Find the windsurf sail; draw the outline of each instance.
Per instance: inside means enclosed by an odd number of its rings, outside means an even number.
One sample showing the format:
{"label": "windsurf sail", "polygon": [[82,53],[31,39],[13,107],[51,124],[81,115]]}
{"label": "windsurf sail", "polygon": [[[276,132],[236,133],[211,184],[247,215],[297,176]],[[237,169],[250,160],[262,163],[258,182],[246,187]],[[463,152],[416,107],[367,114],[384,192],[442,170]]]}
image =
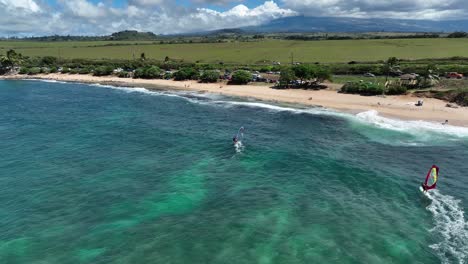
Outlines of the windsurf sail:
{"label": "windsurf sail", "polygon": [[435,190],[439,175],[439,167],[438,167],[435,165],[433,165],[427,174],[425,181],[423,185],[423,186],[426,191],[434,188]]}
{"label": "windsurf sail", "polygon": [[243,137],[244,127],[240,127],[235,137],[237,139],[235,140],[239,140],[243,139]]}

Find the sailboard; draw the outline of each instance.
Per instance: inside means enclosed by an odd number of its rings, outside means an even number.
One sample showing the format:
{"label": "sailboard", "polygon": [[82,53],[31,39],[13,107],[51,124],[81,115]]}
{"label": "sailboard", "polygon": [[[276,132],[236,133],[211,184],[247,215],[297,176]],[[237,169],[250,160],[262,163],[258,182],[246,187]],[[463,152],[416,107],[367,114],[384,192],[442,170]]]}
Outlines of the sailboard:
{"label": "sailboard", "polygon": [[237,133],[233,138],[235,148],[237,153],[241,152],[243,148],[243,144],[242,143],[243,137],[244,127],[240,127]]}
{"label": "sailboard", "polygon": [[428,172],[425,179],[424,183],[421,184],[420,189],[421,192],[427,192],[428,190],[435,189],[439,176],[439,167],[435,165],[433,165]]}

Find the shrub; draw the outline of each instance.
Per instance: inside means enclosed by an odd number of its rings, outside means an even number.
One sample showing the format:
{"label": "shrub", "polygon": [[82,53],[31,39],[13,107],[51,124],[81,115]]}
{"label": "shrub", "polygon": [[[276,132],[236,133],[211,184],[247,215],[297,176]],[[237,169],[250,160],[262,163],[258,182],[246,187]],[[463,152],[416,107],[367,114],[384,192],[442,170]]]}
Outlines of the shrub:
{"label": "shrub", "polygon": [[462,106],[468,106],[468,89],[460,89],[456,91],[456,95],[453,100],[453,101]]}
{"label": "shrub", "polygon": [[50,68],[50,73],[57,73],[58,72],[58,68],[54,66]]}
{"label": "shrub", "polygon": [[173,74],[170,72],[166,72],[163,77],[164,79],[168,80],[173,78]]}
{"label": "shrub", "polygon": [[161,70],[159,67],[155,66],[151,66],[146,68],[145,67],[144,74],[143,78],[153,79],[158,78],[160,78]]}
{"label": "shrub", "polygon": [[279,82],[281,87],[286,87],[290,85],[290,83],[296,79],[296,77],[293,70],[292,69],[288,67],[281,70]]}
{"label": "shrub", "polygon": [[261,67],[259,71],[263,73],[269,72],[273,70],[271,69],[274,67],[270,66],[264,66],[262,67]]}
{"label": "shrub", "polygon": [[191,80],[198,79],[199,75],[199,72],[195,69],[191,67],[186,67],[182,68],[174,74],[174,79],[179,81],[186,80]]}
{"label": "shrub", "polygon": [[144,74],[144,69],[142,68],[137,68],[134,73],[134,76],[132,77],[137,78],[142,78],[141,76],[145,75]]}
{"label": "shrub", "polygon": [[96,68],[93,74],[96,76],[104,76],[111,75],[113,72],[114,68],[111,66],[100,66]]}
{"label": "shrub", "polygon": [[347,82],[341,89],[341,93],[357,94],[369,96],[374,95],[379,95],[384,93],[385,89],[385,87],[379,84],[368,82],[370,83],[358,82]]}
{"label": "shrub", "polygon": [[206,70],[208,71],[204,71],[200,78],[201,83],[202,82],[209,83],[213,83],[217,82],[220,76],[219,72],[214,70]]}
{"label": "shrub", "polygon": [[54,65],[57,63],[57,58],[52,56],[46,56],[42,58],[40,64],[45,66],[49,66]]}
{"label": "shrub", "polygon": [[468,36],[468,33],[464,32],[454,32],[450,34],[446,37],[451,38],[464,38]]}
{"label": "shrub", "polygon": [[120,78],[126,78],[130,77],[130,76],[129,72],[125,71],[122,71],[120,72],[116,75]]}
{"label": "shrub", "polygon": [[161,76],[161,70],[159,67],[155,66],[147,66],[145,67],[136,69],[135,71],[134,78],[150,79],[154,79],[162,77]]}
{"label": "shrub", "polygon": [[85,68],[81,68],[78,70],[78,74],[90,74],[92,70],[90,67],[83,67]]}
{"label": "shrub", "polygon": [[253,78],[251,73],[247,71],[241,70],[234,72],[234,74],[232,76],[231,83],[240,85],[243,84],[248,84],[252,79]]}
{"label": "shrub", "polygon": [[407,92],[407,87],[398,85],[390,85],[392,86],[388,87],[386,94],[391,95],[397,95],[406,94]]}
{"label": "shrub", "polygon": [[33,67],[29,69],[28,74],[29,75],[35,75],[41,73],[41,68],[39,67]]}
{"label": "shrub", "polygon": [[19,73],[20,74],[29,74],[30,70],[30,68],[26,67],[21,67]]}

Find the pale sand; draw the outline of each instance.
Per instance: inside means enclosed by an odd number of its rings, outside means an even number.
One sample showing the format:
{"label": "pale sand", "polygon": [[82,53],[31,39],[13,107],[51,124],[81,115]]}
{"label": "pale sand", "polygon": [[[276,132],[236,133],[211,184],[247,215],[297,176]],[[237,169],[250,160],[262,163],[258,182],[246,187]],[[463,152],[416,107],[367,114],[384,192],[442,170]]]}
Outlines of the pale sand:
{"label": "pale sand", "polygon": [[[455,109],[446,107],[447,102],[436,99],[424,98],[424,107],[416,107],[415,102],[419,99],[408,95],[404,96],[368,97],[363,96],[337,93],[337,91],[329,90],[322,90],[318,91],[294,89],[273,89],[266,86],[243,85],[239,86],[235,85],[227,85],[223,83],[211,84],[200,83],[193,81],[148,80],[112,77],[99,77],[88,75],[49,74],[43,75],[28,76],[27,78],[56,80],[89,83],[100,83],[136,87],[143,87],[151,89],[174,89],[206,92],[232,96],[247,97],[268,101],[290,103],[306,105],[322,106],[327,108],[356,113],[371,110],[377,110],[381,115],[391,117],[408,120],[420,120],[431,121],[440,123],[449,120],[450,125],[464,126],[468,127],[468,108],[462,107]],[[2,79],[24,79],[26,76],[18,75],[12,76],[3,76]]]}

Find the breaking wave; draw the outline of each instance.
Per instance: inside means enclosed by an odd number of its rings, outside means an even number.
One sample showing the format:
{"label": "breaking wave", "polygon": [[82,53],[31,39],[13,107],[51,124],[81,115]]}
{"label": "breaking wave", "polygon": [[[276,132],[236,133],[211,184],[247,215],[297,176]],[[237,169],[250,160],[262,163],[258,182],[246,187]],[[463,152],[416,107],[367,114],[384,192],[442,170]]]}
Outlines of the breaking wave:
{"label": "breaking wave", "polygon": [[[301,108],[294,106],[287,106],[261,102],[257,101],[237,101],[230,97],[209,93],[205,93],[185,91],[150,90],[145,88],[137,87],[128,87],[97,84],[90,84],[93,86],[114,89],[129,93],[141,93],[150,95],[176,97],[186,100],[192,103],[207,105],[216,105],[226,107],[243,107],[260,108],[275,112],[288,112],[298,114],[326,115],[344,118],[353,122],[380,129],[384,129],[417,136],[420,141],[425,141],[432,140],[434,135],[438,135],[441,137],[449,136],[453,138],[468,138],[468,128],[442,124],[425,121],[415,121],[401,120],[384,117],[379,115],[378,111],[372,110],[356,114],[345,113],[336,111],[321,107],[307,107]],[[406,142],[405,145],[418,145],[419,142]],[[54,80],[41,80],[39,81],[58,82]]]}

